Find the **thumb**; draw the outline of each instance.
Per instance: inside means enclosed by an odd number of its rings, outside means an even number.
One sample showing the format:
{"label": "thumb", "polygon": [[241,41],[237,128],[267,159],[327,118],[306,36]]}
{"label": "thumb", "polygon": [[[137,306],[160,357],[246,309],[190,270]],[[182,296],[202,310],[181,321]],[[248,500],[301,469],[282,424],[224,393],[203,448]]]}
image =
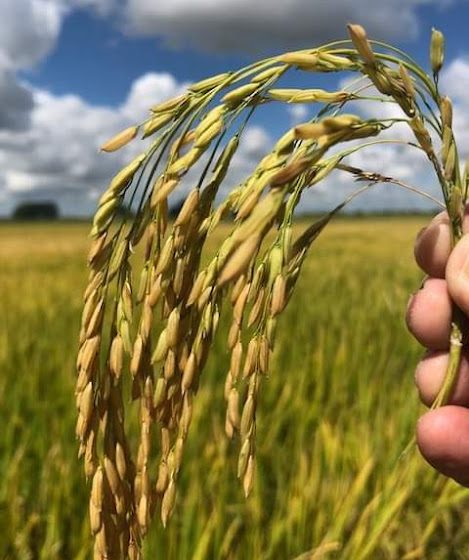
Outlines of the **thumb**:
{"label": "thumb", "polygon": [[449,257],[446,268],[446,277],[449,293],[452,299],[461,310],[467,315],[469,315],[469,234],[465,234],[459,241],[454,248]]}

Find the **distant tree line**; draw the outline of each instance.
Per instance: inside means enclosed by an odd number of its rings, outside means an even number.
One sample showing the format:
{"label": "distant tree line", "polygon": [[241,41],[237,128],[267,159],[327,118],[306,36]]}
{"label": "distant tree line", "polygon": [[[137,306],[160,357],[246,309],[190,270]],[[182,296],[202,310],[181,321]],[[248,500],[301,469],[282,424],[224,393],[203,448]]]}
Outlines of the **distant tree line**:
{"label": "distant tree line", "polygon": [[18,205],[13,212],[12,217],[15,220],[55,220],[59,218],[59,211],[57,205],[52,202],[26,202]]}
{"label": "distant tree line", "polygon": [[[31,221],[50,220],[55,220],[60,218],[60,214],[58,206],[53,202],[46,201],[44,202],[28,202],[20,203],[15,209],[12,215],[12,219],[20,221],[23,220]],[[379,216],[408,215],[425,215],[431,213],[427,210],[423,212],[414,209],[406,211],[404,210],[390,211],[360,211],[349,212],[342,214],[342,218],[373,217]],[[185,199],[181,198],[173,203],[169,209],[169,215],[171,219],[175,219],[182,207]],[[134,212],[123,204],[117,211],[116,215],[118,219],[130,219],[134,216]],[[318,217],[323,214],[311,212],[298,216],[304,219]]]}

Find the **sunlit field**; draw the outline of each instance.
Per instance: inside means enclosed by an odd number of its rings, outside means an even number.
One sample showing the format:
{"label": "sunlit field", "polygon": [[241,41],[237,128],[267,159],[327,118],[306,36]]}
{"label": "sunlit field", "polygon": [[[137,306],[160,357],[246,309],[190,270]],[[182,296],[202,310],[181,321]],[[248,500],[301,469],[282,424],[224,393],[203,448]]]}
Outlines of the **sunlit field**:
{"label": "sunlit field", "polygon": [[[337,219],[314,244],[293,299],[279,323],[278,340],[269,377],[263,381],[258,422],[258,465],[253,493],[247,501],[236,478],[237,441],[229,442],[224,435],[223,385],[229,357],[225,347],[227,320],[222,326],[198,392],[180,480],[175,514],[165,531],[158,523],[151,529],[145,547],[145,558],[171,560],[238,559],[242,560],[381,559],[463,559],[469,538],[469,525],[464,518],[469,506],[469,491],[433,473],[414,450],[400,457],[411,438],[420,409],[412,375],[422,350],[405,329],[404,314],[408,295],[417,288],[422,276],[412,260],[412,242],[425,218]],[[82,293],[86,280],[87,225],[80,224],[0,225],[0,425],[0,559],[83,560],[91,558],[91,539],[88,522],[88,491],[75,438],[74,368]]]}

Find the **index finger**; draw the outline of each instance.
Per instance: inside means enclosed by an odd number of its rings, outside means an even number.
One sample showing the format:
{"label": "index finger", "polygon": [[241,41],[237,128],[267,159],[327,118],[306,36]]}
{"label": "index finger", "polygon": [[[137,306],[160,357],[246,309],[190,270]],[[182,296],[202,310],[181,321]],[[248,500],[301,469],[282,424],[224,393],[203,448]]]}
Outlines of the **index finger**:
{"label": "index finger", "polygon": [[420,231],[416,239],[414,250],[415,260],[422,270],[427,274],[435,278],[444,278],[446,265],[448,259],[451,251],[451,239],[449,221],[447,212],[441,212],[433,218],[429,225]]}
{"label": "index finger", "polygon": [[[447,212],[443,211],[435,216],[427,227],[423,228],[417,235],[414,250],[415,259],[420,268],[428,275],[435,278],[445,278],[445,271],[447,262],[452,249],[451,244],[450,222]],[[465,214],[463,220],[463,229],[464,233],[469,233],[469,204],[465,209]]]}

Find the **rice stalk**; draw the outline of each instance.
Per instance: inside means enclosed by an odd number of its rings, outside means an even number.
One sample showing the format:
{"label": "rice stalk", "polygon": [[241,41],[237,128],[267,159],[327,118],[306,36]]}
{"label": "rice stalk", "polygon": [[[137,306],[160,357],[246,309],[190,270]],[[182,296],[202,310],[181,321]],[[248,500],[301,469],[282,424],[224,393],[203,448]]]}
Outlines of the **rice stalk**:
{"label": "rice stalk", "polygon": [[[451,101],[439,93],[438,78],[444,59],[443,34],[433,30],[430,50],[431,76],[403,53],[384,43],[370,41],[361,25],[349,25],[350,40],[267,58],[238,71],[224,73],[192,85],[186,93],[152,108],[149,119],[118,134],[103,145],[103,151],[115,151],[138,137],[155,137],[149,149],[129,163],[112,180],[100,200],[91,229],[92,244],[88,260],[90,275],[84,298],[77,364],[76,400],[78,413],[76,431],[91,487],[90,519],[95,541],[95,558],[141,558],[141,543],[158,511],[164,526],[177,506],[177,483],[197,392],[225,301],[231,302],[232,322],[227,341],[231,353],[224,388],[226,404],[225,430],[228,437],[240,439],[237,474],[247,497],[256,481],[256,418],[263,379],[269,374],[278,318],[288,305],[310,247],[329,222],[352,198],[380,181],[415,190],[398,179],[349,166],[346,159],[354,152],[389,140],[373,139],[403,121],[416,139],[407,146],[424,152],[439,182],[450,219],[453,244],[460,238],[468,185],[467,172],[462,176],[454,134]],[[216,201],[249,118],[258,106],[275,102],[323,104],[312,120],[289,129],[249,175],[216,206]],[[368,99],[361,84],[353,91],[327,91],[319,89],[275,88],[275,83],[292,69],[308,72],[356,72],[379,92],[374,98],[401,107],[405,118],[367,119],[345,112],[348,103]],[[335,171],[345,171],[368,184],[293,238],[292,225],[303,194]],[[452,322],[448,374],[433,407],[446,403],[458,374],[461,350],[460,314],[455,308]],[[202,164],[203,169],[174,222],[168,222],[168,205],[172,193],[181,189],[194,166]],[[407,497],[399,494],[376,526],[360,557],[367,557],[391,517]],[[214,255],[205,254],[206,240],[229,214],[233,217],[231,230]],[[126,201],[137,210],[133,221],[117,223],[117,209]],[[134,442],[126,417],[138,416],[139,438]],[[366,470],[357,481],[357,494],[370,473]],[[329,151],[347,142],[354,142],[353,147]],[[143,265],[138,266],[138,247],[142,247]]]}

